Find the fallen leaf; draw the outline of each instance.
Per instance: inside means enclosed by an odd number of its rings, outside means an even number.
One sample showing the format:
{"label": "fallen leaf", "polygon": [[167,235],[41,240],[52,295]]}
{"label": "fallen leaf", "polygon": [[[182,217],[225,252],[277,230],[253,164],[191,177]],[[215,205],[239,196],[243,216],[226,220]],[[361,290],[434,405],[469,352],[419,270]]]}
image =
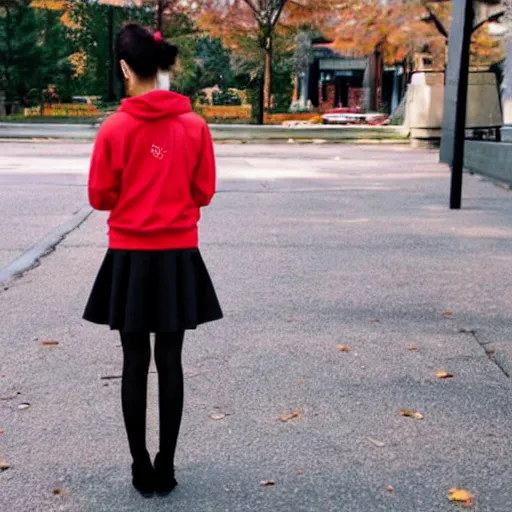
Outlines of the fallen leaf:
{"label": "fallen leaf", "polygon": [[386,445],[386,443],[375,439],[371,437],[367,437],[368,441],[372,443],[374,445],[380,448],[385,447]]}
{"label": "fallen leaf", "polygon": [[28,403],[22,403],[18,405],[18,409],[20,410],[24,410],[29,408],[30,406],[30,404]]}
{"label": "fallen leaf", "polygon": [[338,351],[345,353],[347,353],[351,352],[351,350],[348,346],[344,345],[339,345],[336,347]]}
{"label": "fallen leaf", "polygon": [[450,501],[463,503],[466,506],[471,506],[473,503],[473,497],[471,493],[467,490],[459,489],[453,488],[455,489],[450,489],[448,493],[448,497]]}
{"label": "fallen leaf", "polygon": [[415,346],[410,346],[406,349],[409,351],[418,351],[418,348]]}
{"label": "fallen leaf", "polygon": [[451,374],[444,370],[443,370],[436,372],[435,377],[438,379],[451,379],[455,376]]}
{"label": "fallen leaf", "polygon": [[213,414],[209,417],[213,420],[218,421],[224,419],[226,416],[226,414],[222,413],[215,413],[217,414]]}
{"label": "fallen leaf", "polygon": [[412,409],[400,409],[399,412],[401,416],[408,417],[415,419],[421,420],[425,417],[419,412]]}
{"label": "fallen leaf", "polygon": [[444,317],[452,317],[453,315],[453,313],[451,312],[445,312],[441,315]]}
{"label": "fallen leaf", "polygon": [[393,486],[389,486],[388,485],[387,490],[389,493],[393,493],[394,491],[394,490]]}
{"label": "fallen leaf", "polygon": [[260,482],[260,486],[265,487],[273,486],[275,485],[275,481],[271,480],[265,480]]}
{"label": "fallen leaf", "polygon": [[286,422],[291,421],[291,420],[300,418],[301,415],[300,412],[294,412],[290,414],[284,414],[280,416],[280,421],[282,422]]}
{"label": "fallen leaf", "polygon": [[41,342],[41,345],[46,346],[55,346],[59,345],[59,342],[55,341],[46,340]]}
{"label": "fallen leaf", "polygon": [[2,459],[0,459],[0,471],[4,471],[10,468],[11,467],[9,463],[6,461]]}
{"label": "fallen leaf", "polygon": [[305,384],[305,381],[304,380],[301,380],[297,381],[298,386],[299,385],[301,385]]}

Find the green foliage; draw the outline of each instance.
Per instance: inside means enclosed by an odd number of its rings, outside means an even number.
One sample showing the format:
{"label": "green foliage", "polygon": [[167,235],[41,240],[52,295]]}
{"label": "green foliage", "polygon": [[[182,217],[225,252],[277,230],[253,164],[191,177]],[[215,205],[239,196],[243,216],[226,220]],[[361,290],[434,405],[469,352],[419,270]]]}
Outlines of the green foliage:
{"label": "green foliage", "polygon": [[[147,26],[153,26],[155,14],[151,8],[115,8],[90,0],[73,0],[70,4],[69,18],[75,23],[69,28],[60,22],[63,12],[30,8],[30,0],[0,0],[0,90],[5,90],[8,106],[13,103],[34,107],[49,97],[44,93],[50,85],[55,86],[59,102],[70,102],[73,96],[99,96],[106,99],[112,64],[116,69],[118,64],[113,61],[109,39],[108,14],[113,14],[114,34],[128,21],[137,21]],[[208,37],[199,32],[193,20],[184,14],[175,14],[171,22],[165,27],[164,35],[179,47],[179,58],[172,83],[173,89],[201,102],[201,89],[218,86],[223,93],[214,96],[213,100],[215,105],[241,105],[241,98],[229,89],[247,90],[253,113],[257,116],[261,79],[263,73],[261,53],[257,40],[249,36],[240,38],[239,45],[242,50],[236,54],[224,47],[220,39]],[[276,36],[274,47],[273,91],[276,111],[288,110],[292,89],[291,75],[295,63],[290,46],[290,37]],[[71,55],[85,53],[85,64],[79,76],[70,60]],[[116,90],[120,99],[122,86],[118,79]]]}
{"label": "green foliage", "polygon": [[[74,0],[71,9],[71,19],[79,26],[68,30],[69,35],[74,44],[75,51],[83,50],[87,56],[87,62],[85,74],[78,79],[76,85],[76,94],[85,95],[98,95],[106,98],[110,68],[110,61],[113,49],[109,47],[108,26],[108,14],[111,9],[114,21],[114,34],[128,21],[134,21],[150,26],[154,20],[151,10],[135,8],[116,8],[107,5],[103,5],[85,0]],[[113,62],[114,67],[117,71],[117,63]],[[120,83],[116,89],[120,89]]]}
{"label": "green foliage", "polygon": [[234,92],[227,90],[225,90],[219,93],[214,93],[212,96],[213,101],[213,105],[218,106],[238,106],[242,105],[242,101],[239,95]]}
{"label": "green foliage", "polygon": [[67,36],[67,31],[60,21],[62,12],[30,8],[28,1],[12,1],[0,10],[0,89],[5,90],[8,105],[14,103],[22,105],[34,106],[40,102],[43,96],[43,92],[50,84],[55,86],[60,101],[69,101],[74,93],[73,67],[68,58],[74,51],[73,43]]}
{"label": "green foliage", "polygon": [[285,113],[289,111],[293,90],[293,85],[292,76],[294,72],[294,55],[289,47],[289,43],[286,37],[280,36],[276,38],[275,45],[273,62],[272,85],[273,107],[272,112],[279,113]]}
{"label": "green foliage", "polygon": [[41,89],[41,83],[39,79],[41,64],[42,51],[38,39],[38,27],[39,21],[35,12],[24,3],[19,2],[15,4],[7,4],[0,16],[0,65],[2,69],[0,76],[0,88],[6,92],[7,103],[18,102],[23,102],[24,97],[30,89]]}
{"label": "green foliage", "polygon": [[259,82],[248,90],[248,100],[252,108],[251,113],[252,123],[257,124],[260,116],[260,104],[261,106],[260,97],[263,94],[262,89],[262,84],[263,83]]}
{"label": "green foliage", "polygon": [[199,68],[202,82],[203,88],[218,85],[222,90],[235,86],[236,78],[231,67],[230,55],[229,51],[225,49],[219,39],[215,39],[202,37],[197,41],[195,58]]}
{"label": "green foliage", "polygon": [[41,92],[36,89],[32,89],[27,93],[26,98],[26,105],[29,107],[34,107],[41,103]]}

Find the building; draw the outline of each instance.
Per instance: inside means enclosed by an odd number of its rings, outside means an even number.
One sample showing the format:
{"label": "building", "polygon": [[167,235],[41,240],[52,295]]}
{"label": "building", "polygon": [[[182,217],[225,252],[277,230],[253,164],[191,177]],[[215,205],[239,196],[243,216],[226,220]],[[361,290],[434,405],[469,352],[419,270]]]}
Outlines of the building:
{"label": "building", "polygon": [[[365,111],[375,111],[390,114],[395,111],[404,96],[407,86],[408,75],[402,65],[386,66],[382,55],[377,51],[370,55],[361,57],[353,57],[340,54],[331,42],[317,41],[313,43],[313,59],[308,71],[299,77],[295,97],[304,106],[308,104],[313,107],[322,111],[343,107]],[[421,64],[420,69],[429,69],[429,61],[428,54],[418,54],[416,61]]]}

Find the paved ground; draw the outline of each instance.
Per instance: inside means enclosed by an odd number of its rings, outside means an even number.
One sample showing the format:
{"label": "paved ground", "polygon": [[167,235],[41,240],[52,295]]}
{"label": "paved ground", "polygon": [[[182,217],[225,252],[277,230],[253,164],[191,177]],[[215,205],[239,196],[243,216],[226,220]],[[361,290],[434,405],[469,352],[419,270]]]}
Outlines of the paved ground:
{"label": "paved ground", "polygon": [[[493,360],[493,355],[509,348],[512,295],[512,210],[510,193],[473,177],[466,178],[464,211],[446,210],[449,177],[434,153],[397,148],[310,146],[220,146],[220,193],[203,218],[202,250],[224,306],[227,319],[190,334],[185,354],[187,403],[178,461],[179,490],[168,499],[143,502],[129,487],[129,460],[120,412],[118,379],[103,379],[119,375],[121,359],[117,335],[80,321],[81,311],[105,249],[105,216],[94,214],[37,267],[0,294],[0,456],[13,466],[0,474],[0,511],[180,511],[431,512],[463,510],[446,499],[451,487],[465,487],[475,494],[474,511],[509,512],[512,508],[511,381]],[[0,182],[0,228],[4,263],[35,242],[85,204],[85,162],[89,145],[1,145]],[[417,408],[426,418],[420,421],[399,416],[399,408]],[[155,447],[156,412],[153,405],[149,415],[151,448]],[[453,373],[454,379],[441,381],[432,376],[441,368]],[[278,417],[298,411],[301,417],[283,424]],[[350,354],[336,351],[339,343],[351,347]],[[228,415],[218,422],[209,418],[218,411]],[[44,339],[59,341],[56,347],[41,346]],[[275,487],[260,487],[261,480],[275,480]],[[154,403],[155,382],[152,375],[151,398]],[[22,402],[30,403],[29,409],[17,409]]]}

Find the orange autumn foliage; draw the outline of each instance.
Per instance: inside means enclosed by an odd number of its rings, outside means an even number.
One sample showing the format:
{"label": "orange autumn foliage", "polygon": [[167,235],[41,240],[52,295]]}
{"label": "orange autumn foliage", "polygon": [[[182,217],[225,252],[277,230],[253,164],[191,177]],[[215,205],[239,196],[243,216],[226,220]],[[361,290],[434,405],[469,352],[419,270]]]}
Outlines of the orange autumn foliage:
{"label": "orange autumn foliage", "polygon": [[[371,53],[377,48],[383,52],[386,63],[393,64],[404,60],[427,47],[433,58],[434,67],[443,68],[446,62],[447,37],[451,24],[451,1],[411,0],[389,0],[384,6],[377,0],[359,0],[355,1],[346,1],[336,12],[336,25],[328,32],[334,42],[333,47],[341,53],[347,55],[363,55]],[[487,27],[484,23],[473,35],[472,50],[472,65],[486,66],[501,59],[503,50],[500,42],[488,34]]]}
{"label": "orange autumn foliage", "polygon": [[[312,27],[318,27],[321,20],[332,11],[335,0],[205,0],[196,21],[200,28],[211,36],[222,39],[224,46],[232,50],[244,59],[254,62],[261,62],[261,71],[256,71],[255,75],[261,74],[263,81],[264,99],[263,103],[265,111],[271,108],[272,89],[271,84],[273,55],[278,35],[289,35],[299,27],[307,26]],[[288,49],[292,49],[293,42]]]}

